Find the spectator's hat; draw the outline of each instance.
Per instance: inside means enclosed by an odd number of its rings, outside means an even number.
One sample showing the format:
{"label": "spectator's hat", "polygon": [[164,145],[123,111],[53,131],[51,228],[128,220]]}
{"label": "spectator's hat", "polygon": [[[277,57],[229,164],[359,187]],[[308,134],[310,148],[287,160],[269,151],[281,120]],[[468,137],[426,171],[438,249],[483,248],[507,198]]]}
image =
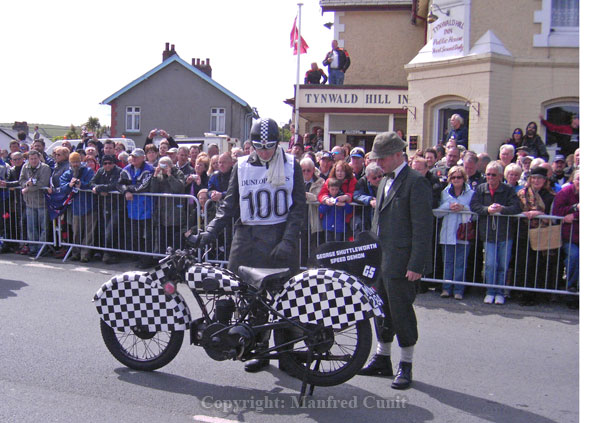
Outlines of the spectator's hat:
{"label": "spectator's hat", "polygon": [[117,162],[117,158],[113,155],[109,155],[104,155],[102,161],[103,163],[106,162],[116,163]]}
{"label": "spectator's hat", "polygon": [[305,145],[304,147],[304,151],[306,152],[313,151],[313,149],[312,145]]}
{"label": "spectator's hat", "polygon": [[547,169],[541,166],[538,166],[530,170],[530,176],[535,176],[533,175],[542,176],[545,178],[547,178]]}
{"label": "spectator's hat", "polygon": [[321,157],[321,159],[325,159],[332,160],[333,162],[333,157],[331,153],[327,151],[323,151]]}
{"label": "spectator's hat", "polygon": [[565,158],[564,155],[560,154],[556,154],[558,155],[555,155],[553,162],[561,161],[565,162]]}
{"label": "spectator's hat", "polygon": [[167,152],[168,154],[172,154],[172,153],[176,154],[178,151],[178,149],[174,147],[172,148],[170,148]]}
{"label": "spectator's hat", "polygon": [[365,153],[363,149],[359,147],[355,147],[355,148],[351,150],[350,157],[364,158],[365,157]]}
{"label": "spectator's hat", "polygon": [[385,157],[399,152],[403,152],[406,147],[406,142],[401,139],[396,132],[385,132],[377,135],[375,138],[370,156],[370,159],[377,159]]}
{"label": "spectator's hat", "polygon": [[530,162],[534,160],[534,157],[529,155],[524,157],[520,160],[523,162],[524,161],[530,161]]}
{"label": "spectator's hat", "polygon": [[132,151],[131,156],[136,157],[145,157],[145,151],[140,148],[136,148]]}
{"label": "spectator's hat", "polygon": [[529,153],[529,151],[527,147],[525,146],[519,146],[521,147],[517,147],[516,150],[517,152],[522,151],[526,152],[527,156]]}

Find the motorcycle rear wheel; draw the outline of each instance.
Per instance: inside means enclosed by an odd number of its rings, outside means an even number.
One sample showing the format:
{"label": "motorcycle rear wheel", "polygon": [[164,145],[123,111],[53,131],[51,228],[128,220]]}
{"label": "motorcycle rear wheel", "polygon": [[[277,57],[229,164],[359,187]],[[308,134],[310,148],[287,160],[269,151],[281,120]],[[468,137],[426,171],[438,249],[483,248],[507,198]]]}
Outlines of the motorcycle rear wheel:
{"label": "motorcycle rear wheel", "polygon": [[144,371],[152,371],[160,368],[168,364],[178,353],[182,345],[184,337],[184,331],[159,332],[152,332],[135,330],[129,329],[125,331],[115,331],[112,327],[101,319],[101,331],[104,342],[108,350],[119,362],[132,369]]}
{"label": "motorcycle rear wheel", "polygon": [[[371,326],[368,320],[362,320],[353,325],[340,330],[328,329],[328,341],[314,346],[317,351],[313,355],[313,361],[307,375],[307,383],[317,386],[331,386],[343,383],[355,376],[365,363],[371,350],[372,337]],[[280,366],[285,369],[291,375],[301,380],[303,379],[306,369],[305,365],[307,348],[306,342],[294,344],[292,351],[283,353],[280,359]],[[274,331],[274,337],[276,345],[282,344],[298,337],[297,330],[287,329],[279,329]],[[319,368],[315,370],[315,363],[320,359]],[[286,347],[287,352],[290,347]]]}

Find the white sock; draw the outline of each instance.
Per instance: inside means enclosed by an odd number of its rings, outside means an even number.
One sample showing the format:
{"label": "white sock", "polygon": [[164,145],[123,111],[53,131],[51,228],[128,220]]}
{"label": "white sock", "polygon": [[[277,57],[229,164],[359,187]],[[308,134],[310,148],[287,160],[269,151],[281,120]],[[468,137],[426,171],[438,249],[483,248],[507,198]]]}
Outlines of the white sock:
{"label": "white sock", "polygon": [[386,343],[377,342],[377,347],[376,354],[379,355],[387,356],[391,356],[391,348],[392,342]]}
{"label": "white sock", "polygon": [[405,362],[412,363],[413,360],[414,346],[415,345],[408,347],[402,347],[400,348],[401,352],[401,356],[400,360],[401,362]]}

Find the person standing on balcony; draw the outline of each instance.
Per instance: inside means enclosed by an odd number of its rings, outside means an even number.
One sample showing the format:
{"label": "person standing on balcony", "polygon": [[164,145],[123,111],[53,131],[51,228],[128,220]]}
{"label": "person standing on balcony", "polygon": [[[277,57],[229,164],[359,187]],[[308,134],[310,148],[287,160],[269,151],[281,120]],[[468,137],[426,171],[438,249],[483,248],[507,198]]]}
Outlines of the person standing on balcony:
{"label": "person standing on balcony", "polygon": [[323,65],[328,67],[329,81],[329,85],[343,85],[344,83],[345,73],[349,67],[351,62],[348,52],[344,49],[339,47],[337,40],[332,40],[332,50],[328,52],[323,62]]}

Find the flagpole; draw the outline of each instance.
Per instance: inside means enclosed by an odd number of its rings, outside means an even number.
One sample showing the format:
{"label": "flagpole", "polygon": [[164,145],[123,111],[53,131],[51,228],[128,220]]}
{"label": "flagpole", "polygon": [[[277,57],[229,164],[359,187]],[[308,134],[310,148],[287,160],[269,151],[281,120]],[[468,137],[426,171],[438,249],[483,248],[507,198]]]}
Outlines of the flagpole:
{"label": "flagpole", "polygon": [[300,74],[300,70],[301,44],[301,8],[304,3],[298,3],[298,32],[296,41],[297,61],[296,87],[295,94],[295,133],[299,135],[299,96]]}

